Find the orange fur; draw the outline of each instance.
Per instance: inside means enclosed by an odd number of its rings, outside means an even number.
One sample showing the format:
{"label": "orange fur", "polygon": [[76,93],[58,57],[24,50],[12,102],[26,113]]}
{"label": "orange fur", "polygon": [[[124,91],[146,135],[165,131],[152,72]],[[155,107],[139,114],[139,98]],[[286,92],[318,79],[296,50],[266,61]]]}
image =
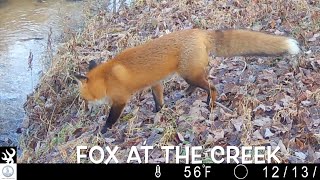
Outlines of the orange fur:
{"label": "orange fur", "polygon": [[210,85],[207,80],[206,67],[208,65],[209,53],[212,52],[217,56],[222,56],[227,57],[234,56],[261,55],[265,56],[274,55],[280,55],[286,53],[297,54],[299,50],[297,42],[289,38],[281,36],[270,35],[263,33],[244,30],[219,30],[215,31],[195,29],[189,29],[171,33],[145,43],[136,47],[128,48],[112,59],[95,67],[86,74],[86,78],[82,79],[82,84],[80,90],[81,97],[88,101],[93,101],[108,97],[112,102],[112,106],[109,116],[105,125],[101,132],[103,133],[115,123],[120,116],[125,105],[133,94],[142,89],[148,87],[152,88],[153,95],[155,102],[155,110],[159,111],[163,104],[163,88],[160,81],[174,73],[178,73],[190,85],[186,92],[192,93],[194,89],[198,87],[207,91],[208,95],[207,103],[211,102],[210,107],[214,108],[217,92],[213,85]]}

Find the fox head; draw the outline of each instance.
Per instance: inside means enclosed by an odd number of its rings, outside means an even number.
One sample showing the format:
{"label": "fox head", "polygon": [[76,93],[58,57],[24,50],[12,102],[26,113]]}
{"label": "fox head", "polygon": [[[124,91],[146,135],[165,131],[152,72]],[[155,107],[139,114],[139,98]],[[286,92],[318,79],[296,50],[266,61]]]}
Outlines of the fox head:
{"label": "fox head", "polygon": [[89,69],[88,67],[89,72],[85,75],[75,74],[80,86],[79,90],[80,96],[81,98],[90,103],[91,102],[96,102],[100,100],[103,100],[106,96],[106,88],[104,84],[104,78],[98,76],[99,71],[95,71],[94,68],[96,68],[97,64],[94,60],[91,60],[89,64]]}

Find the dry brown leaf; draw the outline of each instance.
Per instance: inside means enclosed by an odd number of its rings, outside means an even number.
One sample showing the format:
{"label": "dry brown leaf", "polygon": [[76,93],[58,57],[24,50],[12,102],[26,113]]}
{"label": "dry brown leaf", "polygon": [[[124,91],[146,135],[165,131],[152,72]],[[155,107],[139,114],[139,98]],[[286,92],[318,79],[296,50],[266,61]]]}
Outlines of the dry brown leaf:
{"label": "dry brown leaf", "polygon": [[205,144],[211,144],[215,142],[215,140],[211,134],[208,134]]}
{"label": "dry brown leaf", "polygon": [[207,126],[200,124],[198,125],[194,125],[193,128],[193,132],[195,132],[195,134],[200,134],[205,131],[206,131],[207,127]]}
{"label": "dry brown leaf", "polygon": [[304,147],[305,147],[303,142],[300,140],[298,139],[300,138],[295,138],[295,142],[297,146],[300,150],[304,149]]}
{"label": "dry brown leaf", "polygon": [[252,134],[253,136],[251,137],[255,140],[263,140],[264,139],[259,130],[257,130]]}
{"label": "dry brown leaf", "polygon": [[261,117],[257,119],[256,118],[253,122],[253,126],[254,125],[261,127],[270,127],[272,122],[272,119],[269,117]]}
{"label": "dry brown leaf", "polygon": [[76,139],[77,137],[78,139],[79,135],[80,137],[83,132],[83,128],[77,128],[72,134]]}
{"label": "dry brown leaf", "polygon": [[243,118],[242,117],[238,117],[240,118],[232,119],[231,121],[234,126],[236,130],[237,131],[241,131],[241,127],[243,124]]}
{"label": "dry brown leaf", "polygon": [[280,147],[280,151],[285,155],[288,155],[289,153],[287,149],[283,143],[282,140],[279,140],[278,145]]}
{"label": "dry brown leaf", "polygon": [[225,133],[223,129],[216,129],[218,130],[213,130],[212,132],[214,136],[213,139],[214,143],[215,142],[219,140],[224,138]]}

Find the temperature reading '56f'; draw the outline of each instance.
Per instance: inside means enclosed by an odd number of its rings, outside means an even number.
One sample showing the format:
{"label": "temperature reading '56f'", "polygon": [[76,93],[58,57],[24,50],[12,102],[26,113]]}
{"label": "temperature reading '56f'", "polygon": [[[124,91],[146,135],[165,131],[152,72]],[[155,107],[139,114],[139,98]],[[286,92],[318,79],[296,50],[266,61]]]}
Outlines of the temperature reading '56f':
{"label": "temperature reading '56f'", "polygon": [[[187,178],[189,178],[193,175],[196,179],[197,178],[201,177],[202,173],[204,173],[205,178],[207,178],[208,174],[209,172],[210,174],[210,170],[211,166],[207,166],[204,165],[200,166],[195,166],[192,170],[190,166],[185,166],[184,172],[184,176]],[[204,172],[202,172],[203,170]]]}

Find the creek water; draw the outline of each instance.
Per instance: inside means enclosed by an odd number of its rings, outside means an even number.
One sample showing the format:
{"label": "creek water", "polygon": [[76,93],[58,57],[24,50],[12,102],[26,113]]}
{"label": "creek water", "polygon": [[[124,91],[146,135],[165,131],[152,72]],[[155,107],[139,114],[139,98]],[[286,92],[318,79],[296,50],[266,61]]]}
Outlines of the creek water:
{"label": "creek water", "polygon": [[[27,95],[33,91],[38,82],[39,77],[44,67],[43,60],[47,53],[48,41],[52,44],[52,49],[64,39],[66,32],[77,32],[83,24],[84,19],[83,17],[84,13],[83,10],[86,5],[87,1],[49,0],[0,0],[0,146],[6,146],[13,145],[17,146],[19,134],[17,130],[26,115],[23,108]],[[28,60],[30,52],[33,56],[31,64]]]}

